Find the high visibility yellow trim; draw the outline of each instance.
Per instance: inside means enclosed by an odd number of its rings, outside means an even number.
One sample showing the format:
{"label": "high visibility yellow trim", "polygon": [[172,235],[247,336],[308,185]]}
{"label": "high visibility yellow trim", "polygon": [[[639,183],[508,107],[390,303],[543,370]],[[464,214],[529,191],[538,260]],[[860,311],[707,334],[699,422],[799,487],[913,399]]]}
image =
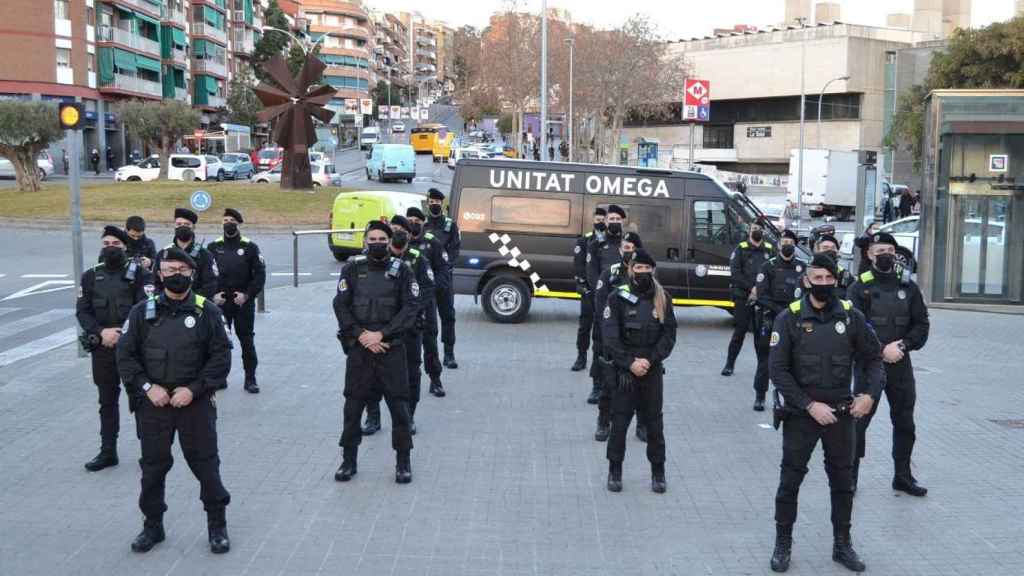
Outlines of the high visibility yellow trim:
{"label": "high visibility yellow trim", "polygon": [[[674,298],[672,301],[673,305],[690,306],[710,306],[728,308],[734,307],[734,303],[729,300],[683,299],[685,298]],[[574,292],[544,291],[539,290],[534,293],[534,297],[545,298],[580,299],[580,295]]]}
{"label": "high visibility yellow trim", "polygon": [[580,299],[580,295],[575,292],[567,292],[543,290],[538,290],[533,294],[537,297],[553,298],[572,299]]}

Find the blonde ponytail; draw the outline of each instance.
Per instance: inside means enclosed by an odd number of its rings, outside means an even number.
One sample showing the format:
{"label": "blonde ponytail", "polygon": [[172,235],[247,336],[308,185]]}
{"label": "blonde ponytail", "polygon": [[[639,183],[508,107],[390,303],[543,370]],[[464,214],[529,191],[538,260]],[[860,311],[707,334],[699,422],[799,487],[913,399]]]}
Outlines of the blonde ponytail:
{"label": "blonde ponytail", "polygon": [[664,325],[666,312],[673,313],[668,306],[668,297],[665,290],[657,279],[655,275],[652,274],[652,278],[654,287],[654,296],[653,300],[654,306],[654,316]]}

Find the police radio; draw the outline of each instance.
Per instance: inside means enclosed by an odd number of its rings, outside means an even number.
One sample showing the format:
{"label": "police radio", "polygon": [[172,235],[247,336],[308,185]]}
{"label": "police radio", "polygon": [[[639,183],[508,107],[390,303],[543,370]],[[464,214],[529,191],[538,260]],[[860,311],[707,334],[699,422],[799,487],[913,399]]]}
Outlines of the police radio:
{"label": "police radio", "polygon": [[391,263],[387,272],[386,271],[386,276],[393,279],[398,277],[402,263],[400,259],[396,258],[392,258]]}
{"label": "police radio", "polygon": [[152,321],[156,319],[156,297],[151,296],[147,301],[145,311],[145,320]]}
{"label": "police radio", "polygon": [[125,279],[130,282],[135,282],[139,264],[138,257],[133,257],[130,261],[127,271],[125,275]]}

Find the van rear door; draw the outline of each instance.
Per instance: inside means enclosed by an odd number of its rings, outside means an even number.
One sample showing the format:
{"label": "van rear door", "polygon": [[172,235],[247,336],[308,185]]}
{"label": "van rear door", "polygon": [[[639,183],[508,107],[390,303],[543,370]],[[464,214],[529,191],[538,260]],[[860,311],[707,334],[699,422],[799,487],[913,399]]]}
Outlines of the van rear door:
{"label": "van rear door", "polygon": [[731,300],[729,261],[733,250],[745,235],[745,225],[731,205],[728,197],[710,180],[692,179],[687,181],[686,221],[687,225],[686,243],[683,258],[688,280],[690,299],[704,302],[691,302],[697,304],[730,306]]}
{"label": "van rear door", "polygon": [[[332,213],[332,229],[353,229],[360,230],[364,228],[369,220],[376,219],[387,213],[382,198],[375,196],[365,196],[358,194],[352,194],[343,196],[335,200]],[[332,234],[332,244],[337,247],[356,249],[361,248],[363,243],[363,231]]]}

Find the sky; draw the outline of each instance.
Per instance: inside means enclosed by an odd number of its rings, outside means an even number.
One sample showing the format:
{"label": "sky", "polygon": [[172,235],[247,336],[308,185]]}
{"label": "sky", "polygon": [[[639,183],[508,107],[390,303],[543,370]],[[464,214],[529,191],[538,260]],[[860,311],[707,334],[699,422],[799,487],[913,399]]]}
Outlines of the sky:
{"label": "sky", "polygon": [[[715,27],[728,28],[736,24],[746,24],[762,27],[780,23],[784,16],[784,0],[640,0],[632,2],[620,0],[548,0],[548,6],[570,10],[574,21],[606,28],[614,27],[637,12],[647,13],[656,22],[663,37],[671,40],[709,35]],[[455,26],[467,24],[482,27],[486,25],[491,14],[501,9],[504,3],[500,0],[364,0],[365,5],[385,11],[406,11],[413,7],[427,18],[441,20]],[[914,0],[841,0],[842,21],[870,25],[884,25],[886,14],[896,12],[912,13]],[[1014,0],[973,0],[972,25],[979,26],[1007,19],[1013,16]],[[540,12],[542,0],[524,0],[525,7],[531,11]]]}

